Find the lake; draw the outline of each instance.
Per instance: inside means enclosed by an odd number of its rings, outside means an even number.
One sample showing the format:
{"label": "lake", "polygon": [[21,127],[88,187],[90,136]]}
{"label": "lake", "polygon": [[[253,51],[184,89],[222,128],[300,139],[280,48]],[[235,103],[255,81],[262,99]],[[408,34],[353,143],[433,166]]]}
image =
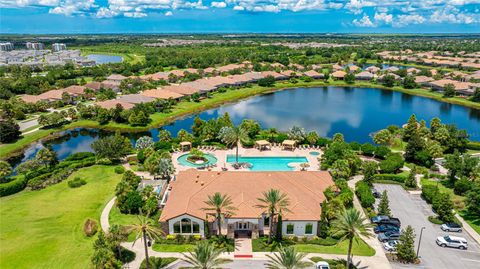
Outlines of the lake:
{"label": "lake", "polygon": [[86,56],[89,60],[93,60],[98,64],[117,63],[119,63],[123,61],[123,58],[120,56],[113,55],[95,54],[90,54]]}
{"label": "lake", "polygon": [[[406,122],[412,113],[415,113],[418,119],[424,119],[428,122],[435,117],[439,117],[443,123],[455,123],[459,128],[467,130],[472,140],[480,141],[480,110],[465,107],[441,102],[423,97],[414,96],[393,91],[369,88],[345,87],[329,86],[325,87],[289,89],[254,97],[198,113],[199,117],[206,120],[228,113],[235,124],[239,124],[244,119],[256,119],[263,128],[276,128],[280,130],[287,130],[293,126],[303,127],[307,131],[316,130],[320,136],[332,137],[336,133],[343,133],[346,141],[372,142],[371,134],[392,124],[400,126]],[[74,152],[91,151],[90,144],[99,137],[112,134],[96,130],[79,129],[65,132],[63,137],[47,142],[57,153],[61,160]],[[190,115],[162,128],[166,129],[174,135],[182,128],[190,131],[195,115]],[[159,127],[144,133],[128,134],[132,141],[143,135],[149,135],[158,140]],[[32,158],[41,146],[38,142],[26,150],[23,159]]]}

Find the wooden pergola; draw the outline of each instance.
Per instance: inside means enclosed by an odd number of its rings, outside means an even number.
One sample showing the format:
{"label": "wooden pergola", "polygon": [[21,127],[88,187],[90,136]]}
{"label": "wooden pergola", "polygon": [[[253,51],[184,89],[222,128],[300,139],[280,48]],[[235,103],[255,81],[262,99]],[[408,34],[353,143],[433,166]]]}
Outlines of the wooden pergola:
{"label": "wooden pergola", "polygon": [[191,150],[192,146],[192,143],[188,141],[184,141],[180,143],[180,146],[182,151],[186,151]]}
{"label": "wooden pergola", "polygon": [[296,145],[296,141],[292,140],[284,140],[282,143],[282,147],[285,151],[287,149],[289,150],[293,150],[291,151],[295,150]]}
{"label": "wooden pergola", "polygon": [[260,151],[268,149],[272,146],[271,145],[267,140],[260,140],[255,142],[255,148],[259,149]]}

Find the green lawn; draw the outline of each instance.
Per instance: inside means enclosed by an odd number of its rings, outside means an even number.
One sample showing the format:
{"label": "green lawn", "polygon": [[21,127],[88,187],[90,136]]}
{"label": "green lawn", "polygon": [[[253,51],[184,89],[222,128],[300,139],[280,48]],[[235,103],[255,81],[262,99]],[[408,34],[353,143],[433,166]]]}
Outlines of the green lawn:
{"label": "green lawn", "polygon": [[[294,245],[297,250],[301,252],[314,253],[337,254],[347,254],[348,250],[348,241],[344,241],[334,245],[326,245],[310,244],[298,243]],[[375,254],[375,250],[362,240],[354,241],[352,250],[354,255],[363,256],[372,256]],[[252,242],[253,252],[268,252],[272,250],[264,244],[261,239],[253,239]]]}
{"label": "green lawn", "polygon": [[422,187],[423,186],[431,185],[438,186],[440,192],[442,192],[449,193],[451,197],[454,204],[455,209],[456,209],[460,210],[464,208],[464,199],[466,199],[462,196],[458,195],[455,194],[452,188],[447,188],[442,182],[438,182],[431,180],[423,178],[421,180]]}
{"label": "green lawn", "polygon": [[152,247],[153,250],[160,252],[188,252],[193,250],[195,246],[196,245],[190,244],[159,244],[155,243]]}
{"label": "green lawn", "polygon": [[465,210],[463,210],[456,212],[480,235],[480,217],[472,214]]}
{"label": "green lawn", "polygon": [[0,236],[1,240],[0,249],[0,268],[88,268],[94,239],[85,237],[83,233],[83,223],[88,218],[92,218],[98,221],[103,208],[113,195],[114,189],[120,179],[120,175],[116,174],[113,166],[92,166],[73,173],[69,178],[80,177],[86,180],[87,184],[79,188],[70,189],[65,181],[38,191],[23,191],[14,195],[0,198]]}
{"label": "green lawn", "polygon": [[116,224],[124,226],[133,224],[138,223],[138,219],[137,215],[131,214],[125,214],[121,213],[119,209],[115,206],[114,206],[110,212],[109,219],[110,226],[111,225]]}

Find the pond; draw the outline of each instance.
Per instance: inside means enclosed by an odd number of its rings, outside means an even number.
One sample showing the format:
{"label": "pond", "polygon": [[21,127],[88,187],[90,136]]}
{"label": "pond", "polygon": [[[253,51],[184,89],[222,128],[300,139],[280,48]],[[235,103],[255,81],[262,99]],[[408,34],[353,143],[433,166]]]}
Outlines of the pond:
{"label": "pond", "polygon": [[[287,130],[293,126],[303,127],[307,131],[316,130],[320,136],[332,137],[336,133],[343,133],[346,141],[372,142],[371,134],[392,124],[400,126],[406,122],[411,114],[415,113],[418,119],[425,119],[428,123],[433,117],[438,117],[445,123],[456,124],[459,128],[467,130],[472,140],[480,141],[480,110],[465,107],[441,102],[423,97],[414,96],[393,91],[369,88],[343,87],[330,86],[325,87],[289,89],[254,97],[199,113],[199,117],[206,120],[228,113],[235,124],[239,124],[244,119],[256,119],[263,128],[276,128],[280,130]],[[60,159],[65,158],[72,153],[82,151],[91,151],[90,144],[99,137],[111,134],[94,130],[78,129],[65,132],[60,138],[47,142],[57,153]],[[195,115],[190,115],[171,124],[163,127],[174,135],[181,129],[191,130]],[[143,135],[150,135],[157,141],[160,128],[156,128],[144,133],[128,134],[132,141]],[[20,159],[32,158],[41,146],[37,143],[28,148]]]}
{"label": "pond", "polygon": [[89,60],[93,60],[98,64],[117,63],[119,63],[123,61],[123,58],[120,56],[114,55],[96,54],[90,54],[86,56]]}

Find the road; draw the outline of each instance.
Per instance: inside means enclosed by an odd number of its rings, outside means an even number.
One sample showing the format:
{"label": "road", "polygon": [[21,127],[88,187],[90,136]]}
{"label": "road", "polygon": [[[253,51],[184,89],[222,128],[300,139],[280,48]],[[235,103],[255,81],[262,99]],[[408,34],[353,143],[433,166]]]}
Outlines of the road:
{"label": "road", "polygon": [[[236,259],[232,262],[221,266],[221,268],[236,269],[254,269],[259,269],[266,268],[265,264],[269,261],[265,260],[240,260]],[[187,268],[191,265],[183,261],[181,261],[167,268],[177,269],[175,268]],[[313,265],[309,268],[314,268]]]}
{"label": "road", "polygon": [[469,269],[476,269],[480,268],[480,247],[476,243],[466,232],[458,233],[452,233],[452,235],[460,236],[466,238],[469,246],[468,250],[459,250],[451,248],[441,248],[435,243],[436,237],[447,234],[440,229],[440,226],[429,222],[427,217],[434,214],[428,204],[421,198],[419,194],[411,194],[406,191],[399,185],[387,184],[375,184],[375,188],[380,192],[387,190],[389,198],[391,211],[393,215],[401,220],[403,229],[409,224],[414,228],[416,235],[415,249],[417,249],[421,227],[425,227],[423,233],[420,251],[419,255],[422,262],[418,265],[404,265],[396,263],[392,263],[393,268],[415,268],[438,269],[464,268]]}

